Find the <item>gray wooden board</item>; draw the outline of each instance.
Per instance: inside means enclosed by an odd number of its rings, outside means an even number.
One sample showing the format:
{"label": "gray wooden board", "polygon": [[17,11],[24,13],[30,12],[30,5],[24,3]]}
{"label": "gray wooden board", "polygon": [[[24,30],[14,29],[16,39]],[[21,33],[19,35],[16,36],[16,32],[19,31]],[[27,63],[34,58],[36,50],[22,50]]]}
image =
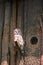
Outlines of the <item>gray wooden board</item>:
{"label": "gray wooden board", "polygon": [[2,53],[1,55],[2,49],[2,38],[3,28],[4,16],[4,7],[3,3],[0,3],[0,61],[1,59]]}
{"label": "gray wooden board", "polygon": [[[22,0],[22,15],[21,14],[22,17],[21,20],[22,20],[22,23],[21,23],[22,26],[21,26],[23,31],[24,38],[26,42],[25,53],[26,56],[25,56],[25,59],[26,59],[25,62],[26,65],[30,64],[28,63],[29,61],[28,60],[29,59],[29,55],[31,59],[33,58],[31,56],[33,56],[34,59],[35,59],[35,57],[37,58],[38,57],[40,59],[40,54],[41,54],[41,51],[40,48],[42,47],[40,45],[41,45],[42,38],[41,35],[43,34],[41,33],[41,29],[40,29],[40,22],[38,18],[39,18],[42,11],[41,3],[40,3],[41,1],[38,0],[36,1],[36,0],[32,1],[32,0]],[[38,43],[36,45],[32,45],[30,41],[32,37],[36,36],[38,38]],[[39,65],[40,65],[40,61],[38,61],[39,62]],[[37,60],[36,60],[36,63],[37,63]],[[28,57],[28,59],[26,59]],[[28,61],[26,62],[26,60]],[[37,3],[37,6],[36,3]],[[21,62],[22,63],[23,61]],[[39,34],[39,35],[38,35]],[[33,62],[34,63],[34,62]],[[27,64],[26,63],[27,63]],[[30,63],[31,64],[31,63]],[[20,64],[21,65],[21,64]],[[38,65],[38,64],[37,65]]]}
{"label": "gray wooden board", "polygon": [[2,46],[2,60],[7,60],[8,50],[9,38],[9,28],[10,16],[11,12],[10,14],[11,11],[10,7],[11,9],[10,4],[8,1],[6,4],[5,2],[5,15],[4,22],[5,20],[4,27],[3,35]]}
{"label": "gray wooden board", "polygon": [[10,50],[10,54],[11,52],[10,56],[11,54],[10,59],[11,57],[10,61],[10,65],[12,65],[13,62],[13,65],[15,65],[15,59],[14,61],[15,57],[15,53],[13,44],[14,42],[14,36],[13,38],[14,34],[14,30],[16,27],[16,4],[15,0],[12,4],[12,13],[10,25],[10,45],[9,43]]}

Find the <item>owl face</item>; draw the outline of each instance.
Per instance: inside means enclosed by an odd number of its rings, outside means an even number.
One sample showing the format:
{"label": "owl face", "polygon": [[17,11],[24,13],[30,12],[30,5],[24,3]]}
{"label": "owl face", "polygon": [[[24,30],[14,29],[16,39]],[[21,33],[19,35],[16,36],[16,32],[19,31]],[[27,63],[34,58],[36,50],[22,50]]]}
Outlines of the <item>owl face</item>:
{"label": "owl face", "polygon": [[21,30],[19,29],[15,29],[14,31],[14,35],[22,35]]}

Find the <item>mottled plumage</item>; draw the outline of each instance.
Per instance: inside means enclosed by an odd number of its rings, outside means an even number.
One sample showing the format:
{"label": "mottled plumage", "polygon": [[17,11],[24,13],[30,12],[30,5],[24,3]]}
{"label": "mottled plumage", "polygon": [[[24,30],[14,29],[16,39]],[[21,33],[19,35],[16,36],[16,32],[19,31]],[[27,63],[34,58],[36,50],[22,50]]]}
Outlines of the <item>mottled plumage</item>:
{"label": "mottled plumage", "polygon": [[20,29],[15,29],[14,32],[14,46],[16,41],[17,43],[21,50],[22,48],[23,50],[24,42],[21,31]]}

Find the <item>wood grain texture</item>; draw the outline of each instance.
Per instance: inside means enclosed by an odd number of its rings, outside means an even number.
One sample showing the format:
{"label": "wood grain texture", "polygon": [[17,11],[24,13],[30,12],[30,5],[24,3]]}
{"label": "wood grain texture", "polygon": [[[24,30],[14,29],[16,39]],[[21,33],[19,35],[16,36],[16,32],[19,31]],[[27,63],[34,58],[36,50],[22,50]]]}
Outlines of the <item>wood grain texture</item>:
{"label": "wood grain texture", "polygon": [[10,51],[10,56],[11,54],[10,58],[11,56],[10,61],[10,65],[12,65],[13,62],[13,65],[15,65],[15,58],[16,50],[15,50],[13,45],[14,41],[14,30],[16,27],[16,4],[15,0],[12,4],[12,13],[10,25],[10,45],[9,43]]}
{"label": "wood grain texture", "polygon": [[4,22],[5,20],[4,27],[3,35],[2,46],[2,60],[8,60],[8,50],[9,38],[9,28],[10,16],[11,12],[10,14],[10,3],[6,2],[8,3],[5,3],[5,15]]}
{"label": "wood grain texture", "polygon": [[3,29],[4,17],[4,4],[2,3],[0,3],[0,59],[1,61],[2,51],[2,39],[3,33]]}

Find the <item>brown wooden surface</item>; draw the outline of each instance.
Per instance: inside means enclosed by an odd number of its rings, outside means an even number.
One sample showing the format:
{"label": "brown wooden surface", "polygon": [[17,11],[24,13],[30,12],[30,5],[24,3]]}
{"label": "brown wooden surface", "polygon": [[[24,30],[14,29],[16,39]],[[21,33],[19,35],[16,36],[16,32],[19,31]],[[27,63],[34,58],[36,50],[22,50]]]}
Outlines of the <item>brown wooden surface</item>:
{"label": "brown wooden surface", "polygon": [[4,24],[4,29],[3,33],[2,46],[2,60],[8,60],[7,57],[8,53],[8,49],[9,39],[9,28],[10,16],[11,12],[10,14],[10,3],[6,2],[8,3],[5,3],[5,11]]}
{"label": "brown wooden surface", "polygon": [[1,61],[2,52],[1,54],[2,50],[2,46],[1,48],[2,44],[2,39],[3,33],[3,29],[4,17],[4,4],[2,3],[0,3],[0,59]]}
{"label": "brown wooden surface", "polygon": [[[35,1],[30,0],[26,0],[22,1],[24,0],[19,0],[17,3],[18,5],[16,9],[16,1],[10,2],[8,2],[4,3],[5,6],[4,7],[2,2],[2,4],[0,4],[0,53],[2,52],[3,53],[1,54],[0,54],[0,58],[1,60],[1,55],[2,55],[2,60],[7,60],[8,58],[8,61],[10,57],[10,62],[9,60],[10,65],[13,65],[11,64],[15,65],[15,57],[16,51],[13,46],[14,41],[12,40],[14,40],[13,35],[14,30],[16,27],[21,29],[23,34],[24,40],[26,41],[25,54],[26,55],[25,57],[25,60],[26,58],[25,63],[27,63],[30,61],[30,62],[34,60],[32,60],[34,58],[35,59],[36,57],[36,61],[38,57],[39,59],[38,58],[39,62],[40,62],[40,58],[41,54],[40,56],[41,52],[41,46],[40,46],[42,42],[42,46],[43,48],[42,35],[42,31],[40,27],[41,25],[40,26],[40,21],[39,17],[40,19],[40,14],[42,14],[42,7],[41,0],[33,0]],[[38,39],[38,43],[36,45],[32,45],[30,41],[30,39],[34,36],[36,36]],[[17,59],[18,61],[16,61],[16,65],[21,65],[21,63],[24,59],[22,57],[21,59],[18,57],[20,57],[19,53],[20,54],[18,51],[18,55]],[[7,57],[7,56],[9,53],[8,52],[10,51],[10,56]],[[27,56],[29,61],[27,62],[26,59],[27,61]],[[19,59],[20,59],[20,64],[17,63],[19,63]],[[31,60],[29,58],[31,57]],[[1,46],[2,43],[2,48]],[[42,52],[43,54],[43,49]],[[4,21],[4,25],[3,23]],[[3,32],[3,36],[2,34]],[[29,64],[25,64],[27,65]],[[36,62],[37,64],[37,61]],[[40,65],[40,63],[39,64]]]}
{"label": "brown wooden surface", "polygon": [[13,62],[13,65],[15,65],[15,52],[16,54],[14,47],[13,48],[14,39],[13,35],[14,37],[13,33],[14,35],[14,30],[16,27],[16,3],[15,0],[12,4],[12,13],[10,25],[10,45],[9,43],[10,49],[10,54],[11,52],[10,61],[10,65],[12,65]]}

